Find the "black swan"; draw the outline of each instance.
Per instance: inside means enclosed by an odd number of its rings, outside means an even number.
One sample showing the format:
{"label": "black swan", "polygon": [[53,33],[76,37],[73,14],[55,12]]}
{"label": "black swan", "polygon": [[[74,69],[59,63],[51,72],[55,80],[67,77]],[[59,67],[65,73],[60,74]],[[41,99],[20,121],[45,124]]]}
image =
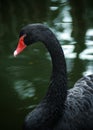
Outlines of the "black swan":
{"label": "black swan", "polygon": [[93,130],[93,75],[89,75],[78,80],[75,85],[72,89],[67,90],[67,78],[66,65],[64,56],[63,51],[59,42],[53,33],[49,28],[44,25],[40,24],[29,24],[21,29],[19,41],[17,48],[14,53],[14,57],[15,56],[21,52],[26,46],[31,45],[39,41],[43,43],[44,43],[50,54],[52,61],[53,68],[49,87],[47,92],[45,96],[42,100],[33,111],[29,113],[25,120],[23,127],[23,130]]}

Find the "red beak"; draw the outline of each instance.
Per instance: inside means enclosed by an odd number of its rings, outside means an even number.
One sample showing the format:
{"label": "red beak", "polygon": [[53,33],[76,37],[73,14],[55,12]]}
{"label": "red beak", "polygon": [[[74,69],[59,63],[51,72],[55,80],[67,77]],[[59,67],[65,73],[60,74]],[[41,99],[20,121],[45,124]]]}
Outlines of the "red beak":
{"label": "red beak", "polygon": [[24,39],[25,35],[24,35],[20,37],[17,48],[16,49],[14,52],[14,56],[16,56],[26,48],[26,46],[24,42]]}

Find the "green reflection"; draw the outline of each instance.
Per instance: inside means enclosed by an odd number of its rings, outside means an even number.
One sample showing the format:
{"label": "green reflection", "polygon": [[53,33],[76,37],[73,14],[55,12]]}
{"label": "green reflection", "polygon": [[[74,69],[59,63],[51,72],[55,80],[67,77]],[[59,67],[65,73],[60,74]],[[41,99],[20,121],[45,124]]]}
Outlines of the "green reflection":
{"label": "green reflection", "polygon": [[[92,9],[93,7],[91,3],[93,2],[92,0],[90,0],[90,3],[86,1],[79,0],[78,3],[80,6],[79,11],[76,1],[72,0],[69,2],[65,0],[25,0],[27,1],[22,0],[10,1],[12,0],[7,1],[1,0],[0,3],[0,85],[0,105],[1,103],[0,110],[0,129],[4,130],[8,129],[12,130],[21,130],[22,125],[25,115],[34,108],[44,95],[47,89],[47,88],[51,74],[51,60],[50,56],[47,51],[43,45],[38,43],[33,46],[28,48],[21,54],[16,58],[13,57],[13,51],[14,51],[18,41],[18,35],[21,28],[25,25],[29,23],[35,23],[37,22],[47,24],[54,32],[60,41],[63,47],[65,52],[68,71],[69,87],[73,86],[75,81],[83,75],[87,73],[88,74],[93,72],[92,66],[93,64],[92,59],[82,59],[80,56],[85,49],[88,49],[89,45],[85,45],[86,39],[86,33],[89,28],[93,28],[93,20]],[[89,35],[88,40],[92,41]],[[85,11],[87,8],[87,12]]]}

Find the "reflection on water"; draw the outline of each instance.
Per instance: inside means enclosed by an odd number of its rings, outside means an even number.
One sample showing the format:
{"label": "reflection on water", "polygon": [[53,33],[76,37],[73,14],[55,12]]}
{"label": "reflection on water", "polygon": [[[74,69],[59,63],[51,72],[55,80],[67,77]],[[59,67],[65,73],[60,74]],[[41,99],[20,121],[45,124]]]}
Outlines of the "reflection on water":
{"label": "reflection on water", "polygon": [[86,68],[85,72],[83,72],[83,75],[93,74],[93,62],[90,61],[87,65]]}
{"label": "reflection on water", "polygon": [[86,60],[84,59],[89,60],[93,60],[93,43],[92,39],[93,35],[92,37],[93,31],[93,29],[88,29],[86,32],[86,37],[85,38],[86,40],[85,41],[86,49],[83,50],[80,55],[80,58]]}
{"label": "reflection on water", "polygon": [[86,49],[81,53],[80,54],[80,59],[84,59],[85,61],[85,59],[89,60],[93,60],[93,47],[89,47]]}
{"label": "reflection on water", "polygon": [[73,45],[65,45],[63,46],[62,46],[64,51],[65,57],[70,59],[75,58],[76,58],[77,55],[75,51],[74,53],[74,50],[75,46]]}
{"label": "reflection on water", "polygon": [[7,130],[5,129],[21,130],[22,125],[25,115],[34,108],[44,95],[48,86],[50,77],[51,69],[51,59],[49,54],[45,48],[42,44],[37,44],[30,47],[26,48],[26,50],[16,58],[13,57],[13,52],[16,47],[18,39],[18,35],[21,27],[27,24],[39,22],[47,25],[53,30],[60,42],[63,48],[66,60],[67,66],[69,85],[71,88],[77,80],[83,75],[89,74],[93,73],[93,20],[92,22],[93,16],[93,4],[93,0],[85,0],[87,1],[79,0],[78,1],[70,0],[69,2],[66,0],[34,0],[30,1],[30,0],[25,1],[20,0],[20,1],[17,0],[13,2],[8,0],[6,3],[2,0],[0,3],[0,81],[1,85],[0,90],[0,114],[1,120],[0,129]]}
{"label": "reflection on water", "polygon": [[30,98],[34,96],[35,90],[32,83],[26,80],[23,80],[15,82],[14,87],[17,93],[19,94],[20,98],[25,99],[26,98]]}

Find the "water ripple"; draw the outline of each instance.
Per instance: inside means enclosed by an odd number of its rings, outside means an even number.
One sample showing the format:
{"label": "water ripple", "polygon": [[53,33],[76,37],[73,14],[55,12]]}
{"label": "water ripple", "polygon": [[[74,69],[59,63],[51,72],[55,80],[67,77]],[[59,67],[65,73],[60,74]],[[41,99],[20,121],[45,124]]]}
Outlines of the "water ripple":
{"label": "water ripple", "polygon": [[93,47],[88,47],[88,48],[84,50],[84,51],[80,53],[79,58],[83,60],[93,60]]}
{"label": "water ripple", "polygon": [[35,90],[33,86],[32,82],[25,80],[19,80],[21,81],[16,81],[14,84],[14,88],[15,90],[18,94],[21,99],[24,99],[33,97],[35,93]]}

